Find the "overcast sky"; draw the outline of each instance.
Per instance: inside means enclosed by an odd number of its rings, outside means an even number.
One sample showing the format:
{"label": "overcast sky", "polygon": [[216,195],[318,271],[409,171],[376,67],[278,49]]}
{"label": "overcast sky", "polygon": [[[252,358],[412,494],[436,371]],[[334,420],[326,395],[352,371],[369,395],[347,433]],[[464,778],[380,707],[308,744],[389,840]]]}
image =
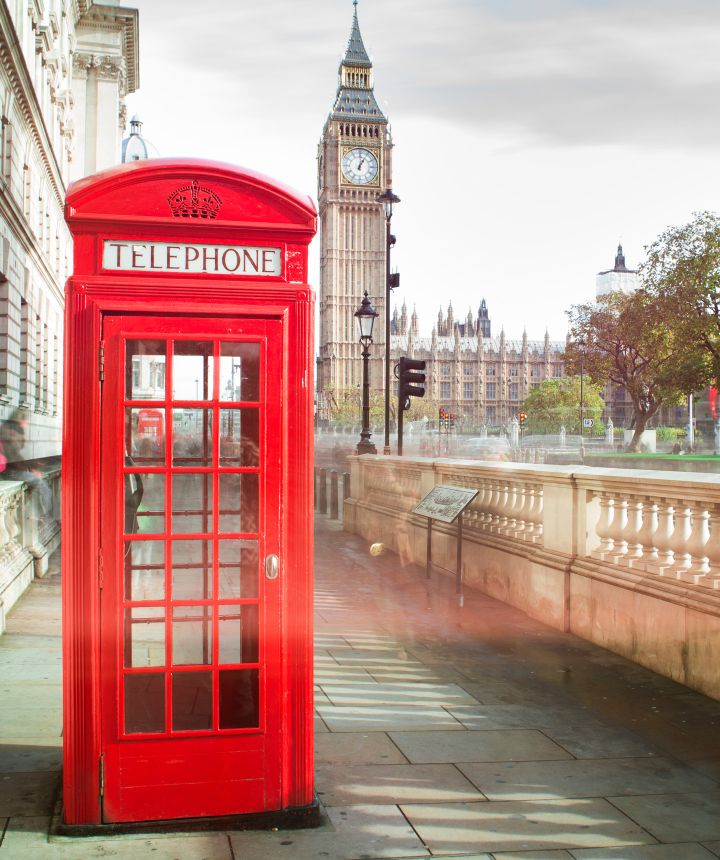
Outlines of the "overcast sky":
{"label": "overcast sky", "polygon": [[[504,324],[507,336],[541,338],[547,326],[553,338],[564,339],[568,306],[593,298],[596,272],[612,267],[616,246],[622,240],[629,267],[640,263],[644,249],[667,225],[685,223],[695,211],[720,208],[720,49],[720,1],[709,0],[359,0],[358,15],[363,38],[374,65],[376,98],[391,122],[394,144],[394,191],[402,198],[392,224],[398,239],[392,261],[402,274],[395,302],[417,307],[422,334],[429,334],[440,306],[452,299],[456,320],[486,299],[496,335]],[[124,0],[140,9],[140,90],[130,99],[129,110],[140,114],[146,135],[164,156],[206,157],[244,165],[268,174],[316,198],[316,146],[336,93],[338,64],[350,34],[353,8],[350,0]],[[318,240],[312,255],[311,278],[318,289]]]}

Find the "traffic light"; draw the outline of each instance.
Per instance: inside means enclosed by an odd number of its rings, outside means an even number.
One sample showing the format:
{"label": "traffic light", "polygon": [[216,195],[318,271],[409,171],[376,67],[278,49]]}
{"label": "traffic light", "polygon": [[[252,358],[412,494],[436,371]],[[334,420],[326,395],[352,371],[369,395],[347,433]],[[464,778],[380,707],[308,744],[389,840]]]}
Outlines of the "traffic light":
{"label": "traffic light", "polygon": [[447,428],[449,425],[449,419],[450,415],[448,411],[443,407],[439,407],[439,426],[442,428]]}
{"label": "traffic light", "polygon": [[454,413],[450,413],[449,416],[449,425],[450,429],[455,427],[456,416]]}
{"label": "traffic light", "polygon": [[527,413],[525,412],[520,412],[518,418],[520,427],[524,429],[526,427],[527,423]]}
{"label": "traffic light", "polygon": [[406,410],[410,408],[410,397],[423,397],[425,394],[425,388],[423,384],[426,378],[424,373],[426,366],[425,360],[412,359],[402,356],[399,360],[399,387],[398,392],[399,402],[401,410]]}

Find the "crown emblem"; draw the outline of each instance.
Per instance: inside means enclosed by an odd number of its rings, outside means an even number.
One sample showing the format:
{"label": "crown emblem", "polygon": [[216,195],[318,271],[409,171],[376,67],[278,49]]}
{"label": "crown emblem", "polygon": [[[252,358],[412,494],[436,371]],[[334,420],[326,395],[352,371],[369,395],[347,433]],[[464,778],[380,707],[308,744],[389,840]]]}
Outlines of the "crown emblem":
{"label": "crown emblem", "polygon": [[216,218],[222,204],[221,198],[217,194],[206,187],[200,186],[197,180],[193,180],[190,184],[179,188],[168,197],[168,202],[174,217],[186,217],[212,219]]}

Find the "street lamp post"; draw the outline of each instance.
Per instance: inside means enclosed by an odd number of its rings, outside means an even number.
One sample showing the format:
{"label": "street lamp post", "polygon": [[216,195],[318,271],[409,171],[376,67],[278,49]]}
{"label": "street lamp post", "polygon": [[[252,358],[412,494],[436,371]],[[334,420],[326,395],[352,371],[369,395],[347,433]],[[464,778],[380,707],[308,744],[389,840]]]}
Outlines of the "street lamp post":
{"label": "street lamp post", "polygon": [[384,455],[390,455],[390,435],[389,431],[390,425],[390,301],[391,291],[399,282],[399,276],[391,276],[390,269],[390,251],[396,240],[391,231],[391,222],[394,204],[399,203],[401,199],[393,193],[389,187],[376,199],[384,205],[386,224],[386,247],[385,334],[384,426]]}
{"label": "street lamp post", "polygon": [[582,338],[578,343],[580,355],[580,441],[580,458],[584,460],[584,374],[585,342]]}
{"label": "street lamp post", "polygon": [[362,406],[362,428],[359,442],[356,448],[356,454],[376,454],[377,450],[371,439],[369,412],[369,347],[372,342],[372,333],[375,319],[379,314],[371,304],[366,290],[360,308],[353,314],[357,318],[360,335],[359,339],[363,349],[362,355],[363,361]]}

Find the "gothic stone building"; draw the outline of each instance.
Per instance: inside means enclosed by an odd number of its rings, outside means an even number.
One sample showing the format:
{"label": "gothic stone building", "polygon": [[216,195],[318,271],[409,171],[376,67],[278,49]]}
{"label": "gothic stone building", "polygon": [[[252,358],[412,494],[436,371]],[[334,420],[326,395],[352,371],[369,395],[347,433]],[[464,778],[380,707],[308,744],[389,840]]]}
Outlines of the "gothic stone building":
{"label": "gothic stone building", "polygon": [[339,68],[339,79],[335,101],[324,127],[318,153],[318,185],[320,238],[319,353],[317,364],[317,389],[321,415],[324,403],[331,415],[334,392],[359,387],[362,379],[361,353],[354,315],[366,290],[380,315],[375,323],[371,365],[371,389],[382,389],[385,336],[385,278],[386,242],[384,209],[377,196],[392,185],[392,142],[387,119],[380,109],[374,95],[372,66],[362,40],[355,8],[349,42]]}
{"label": "gothic stone building", "polygon": [[451,303],[445,315],[441,308],[430,338],[420,336],[417,315],[414,311],[409,321],[405,304],[400,314],[394,311],[391,327],[391,352],[393,363],[402,355],[425,360],[427,364],[426,396],[457,415],[460,426],[471,430],[484,426],[505,426],[519,411],[530,390],[539,386],[544,379],[564,377],[563,355],[565,342],[551,342],[547,333],[542,341],[529,340],[525,331],[519,340],[507,339],[503,330],[493,338],[487,304],[483,298],[476,317],[469,311],[464,321],[455,321]]}
{"label": "gothic stone building", "polygon": [[[377,195],[392,187],[392,142],[388,121],[378,106],[373,89],[373,69],[362,39],[355,7],[349,41],[339,68],[339,80],[334,104],[325,124],[318,152],[318,188],[320,228],[319,354],[317,364],[318,419],[331,419],[335,394],[360,387],[362,376],[362,362],[354,315],[366,290],[379,313],[374,330],[371,366],[371,389],[382,390],[385,337],[385,299],[386,237],[384,211]],[[409,322],[406,309],[391,321],[391,359],[394,364],[401,354],[427,359],[430,383],[427,396],[461,416],[467,426],[503,424],[515,415],[529,390],[546,378],[563,375],[562,343],[551,343],[547,335],[543,341],[507,340],[504,333],[492,338],[487,308],[483,300],[476,317],[455,323],[450,306],[446,317],[441,313],[431,338],[420,338],[416,314]]]}

